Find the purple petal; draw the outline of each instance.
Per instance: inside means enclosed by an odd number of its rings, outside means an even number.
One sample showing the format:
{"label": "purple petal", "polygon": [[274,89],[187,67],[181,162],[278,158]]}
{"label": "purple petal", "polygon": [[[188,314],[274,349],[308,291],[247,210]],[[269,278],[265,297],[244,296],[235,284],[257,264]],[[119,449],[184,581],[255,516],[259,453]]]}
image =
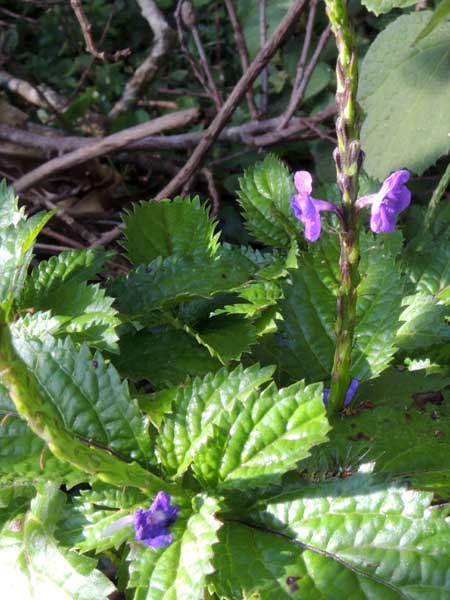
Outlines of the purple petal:
{"label": "purple petal", "polygon": [[180,510],[178,506],[171,505],[171,499],[169,495],[164,492],[159,492],[148,510],[138,509],[134,514],[135,539],[141,541],[147,545],[156,548],[161,548],[166,546],[172,542],[172,534],[165,528],[175,521]]}
{"label": "purple petal", "polygon": [[395,231],[396,219],[396,212],[388,206],[381,204],[378,209],[379,210],[374,210],[374,206],[373,204],[371,216],[370,223],[371,230],[375,233],[391,233]]}
{"label": "purple petal", "polygon": [[359,385],[359,380],[355,378],[353,378],[348,388],[344,402],[344,408],[348,406],[351,402],[356,392]]}
{"label": "purple petal", "polygon": [[330,389],[328,388],[324,388],[323,393],[323,402],[325,406],[325,408],[328,408],[329,400]]}
{"label": "purple petal", "polygon": [[404,184],[409,180],[410,176],[409,171],[405,170],[394,171],[389,177],[387,177],[384,181],[379,193],[383,196],[388,196],[397,189],[401,187],[405,187]]}
{"label": "purple petal", "polygon": [[300,194],[310,194],[312,191],[312,177],[310,173],[306,171],[297,171],[294,175],[294,182],[295,186]]}
{"label": "purple petal", "polygon": [[155,537],[139,540],[148,546],[157,549],[166,547],[172,543],[173,539],[173,535],[168,531],[163,529],[161,534]]}
{"label": "purple petal", "polygon": [[321,231],[320,213],[313,200],[309,194],[296,194],[291,201],[291,206],[296,217],[303,222],[305,229],[305,236],[309,241],[314,242],[319,238]]}

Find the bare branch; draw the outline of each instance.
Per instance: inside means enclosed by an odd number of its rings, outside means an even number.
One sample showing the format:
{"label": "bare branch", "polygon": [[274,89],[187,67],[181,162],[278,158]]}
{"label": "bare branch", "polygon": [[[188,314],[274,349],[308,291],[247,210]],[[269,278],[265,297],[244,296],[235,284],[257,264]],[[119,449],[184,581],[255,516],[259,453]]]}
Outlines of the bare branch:
{"label": "bare branch", "polygon": [[[237,14],[233,0],[224,0],[230,19],[233,29],[235,39],[242,66],[242,72],[244,73],[248,70],[250,62],[248,50],[244,35]],[[252,119],[256,119],[258,116],[258,112],[255,101],[252,87],[250,87],[246,94],[247,101]]]}
{"label": "bare branch", "polygon": [[[260,37],[260,48],[262,49],[265,45],[267,41],[267,0],[259,0],[259,15]],[[267,113],[268,103],[269,84],[268,77],[268,70],[266,65],[261,72],[261,91],[260,114],[261,118]]]}
{"label": "bare branch", "polygon": [[158,194],[157,199],[170,197],[186,183],[203,161],[207,152],[231,117],[240,101],[254,81],[284,41],[290,29],[298,17],[304,5],[307,0],[296,0],[292,5],[267,43],[259,52],[249,68],[236,85],[220,111],[216,116],[204,134],[200,142],[185,165],[174,179]]}
{"label": "bare branch", "polygon": [[331,34],[331,28],[329,24],[320,37],[317,46],[309,63],[303,73],[298,86],[293,90],[289,104],[287,109],[279,126],[280,129],[284,128],[289,122],[301,102],[313,72],[316,66],[320,56]]}
{"label": "bare branch", "polygon": [[0,69],[0,87],[21,97],[27,102],[41,108],[49,109],[58,112],[62,110],[66,103],[66,99],[51,88],[43,84],[38,86],[34,86],[27,81],[13,76],[4,69]]}
{"label": "bare branch", "polygon": [[128,48],[121,50],[119,50],[112,54],[108,54],[104,52],[99,52],[96,48],[92,38],[92,27],[85,14],[80,0],[70,0],[70,3],[80,25],[85,43],[87,52],[91,54],[93,57],[103,61],[110,60],[114,62],[131,55],[131,50]]}
{"label": "bare branch", "polygon": [[18,193],[29,188],[48,176],[55,173],[86,162],[91,159],[125,147],[132,142],[162,131],[183,126],[191,122],[198,117],[199,112],[196,108],[168,114],[141,125],[113,134],[63,156],[52,159],[17,180],[13,185]]}
{"label": "bare branch", "polygon": [[151,51],[149,55],[146,59],[136,70],[132,78],[127,83],[121,98],[116,103],[108,115],[110,119],[114,119],[124,112],[132,108],[138,98],[139,93],[155,76],[170,49],[175,34],[165,19],[154,0],[137,0],[142,12],[143,16],[147,21],[154,34],[154,43]]}

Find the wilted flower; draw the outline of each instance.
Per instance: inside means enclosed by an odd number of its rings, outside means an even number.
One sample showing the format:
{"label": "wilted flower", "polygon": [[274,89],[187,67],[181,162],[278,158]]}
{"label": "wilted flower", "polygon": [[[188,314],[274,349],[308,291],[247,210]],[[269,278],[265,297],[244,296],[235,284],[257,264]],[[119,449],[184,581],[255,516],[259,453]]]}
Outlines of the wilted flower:
{"label": "wilted flower", "polygon": [[410,173],[406,170],[400,170],[391,174],[383,183],[378,193],[365,196],[358,199],[356,204],[359,208],[371,204],[371,213],[370,226],[372,231],[376,233],[386,233],[393,232],[395,228],[396,215],[406,209],[409,205],[411,201],[411,193],[405,184],[410,179]]}
{"label": "wilted flower", "polygon": [[173,541],[173,537],[171,532],[167,530],[168,526],[175,522],[180,509],[178,506],[171,505],[171,499],[169,495],[162,491],[157,494],[155,499],[148,510],[139,509],[133,514],[122,517],[106,527],[102,532],[102,536],[109,536],[127,526],[134,525],[135,535],[135,539],[142,542],[148,546],[155,548],[163,548],[169,545]]}
{"label": "wilted flower", "polygon": [[311,194],[312,190],[312,177],[310,173],[306,171],[297,171],[294,176],[294,182],[299,194],[294,195],[291,200],[291,206],[296,217],[304,223],[306,240],[313,242],[319,238],[321,231],[320,211],[331,211],[339,214],[339,208],[330,202],[312,198]]}

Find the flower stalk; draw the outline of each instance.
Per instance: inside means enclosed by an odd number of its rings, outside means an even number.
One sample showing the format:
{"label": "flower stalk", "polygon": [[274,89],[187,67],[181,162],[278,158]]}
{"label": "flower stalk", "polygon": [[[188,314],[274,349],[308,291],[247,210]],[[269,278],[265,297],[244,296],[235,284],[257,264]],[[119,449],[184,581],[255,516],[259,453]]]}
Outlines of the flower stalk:
{"label": "flower stalk", "polygon": [[358,180],[362,159],[359,138],[360,129],[359,118],[359,110],[357,102],[358,70],[355,37],[349,19],[345,0],[325,0],[327,12],[338,49],[338,56],[336,68],[337,80],[336,100],[338,115],[336,122],[337,148],[334,155],[337,173],[337,180],[342,196],[342,222],[340,230],[340,273],[341,279],[337,305],[336,332],[336,347],[331,377],[329,400],[329,412],[336,412],[342,408],[351,380],[351,358],[356,320],[357,287],[359,283],[359,239],[358,212],[355,205],[358,192]]}

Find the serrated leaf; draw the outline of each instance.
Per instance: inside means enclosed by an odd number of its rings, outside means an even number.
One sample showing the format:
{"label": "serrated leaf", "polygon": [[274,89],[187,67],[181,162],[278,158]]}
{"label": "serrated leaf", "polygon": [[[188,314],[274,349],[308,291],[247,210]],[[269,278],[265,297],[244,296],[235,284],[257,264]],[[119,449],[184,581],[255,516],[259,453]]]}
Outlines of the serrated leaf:
{"label": "serrated leaf", "polygon": [[0,217],[0,302],[4,302],[8,298],[17,298],[21,292],[32,255],[32,246],[39,233],[54,213],[38,213],[26,220],[23,209],[18,209],[17,199],[12,188],[8,188],[4,181],[0,186],[0,202],[2,206]]}
{"label": "serrated leaf", "polygon": [[368,598],[445,598],[450,584],[450,522],[430,510],[432,495],[409,489],[405,486],[374,481],[368,473],[359,473],[348,479],[333,481],[305,488],[303,492],[286,493],[256,507],[253,515],[257,523],[269,530],[278,532],[300,546],[306,567],[316,586],[327,597],[339,600],[351,597],[357,600]]}
{"label": "serrated leaf", "polygon": [[163,326],[150,329],[144,329],[138,332],[124,335],[120,340],[120,353],[111,357],[114,363],[121,374],[135,381],[147,378],[156,388],[169,387],[184,382],[187,376],[203,376],[220,368],[221,364],[217,359],[212,357],[207,349],[203,347],[191,336],[181,330],[177,330],[169,326]]}
{"label": "serrated leaf", "polygon": [[74,250],[42,262],[32,273],[26,284],[21,302],[22,308],[31,308],[36,311],[50,311],[60,324],[58,334],[69,335],[75,342],[86,342],[95,347],[112,351],[117,349],[117,336],[115,329],[120,323],[116,315],[117,311],[112,307],[113,299],[105,295],[105,291],[97,284],[88,285],[87,281],[93,278],[101,268],[108,254],[103,251],[90,250],[82,251]]}
{"label": "serrated leaf", "polygon": [[354,348],[352,355],[352,376],[361,381],[374,377],[384,370],[389,364],[396,350],[397,334],[400,324],[399,320],[403,319],[401,306],[403,287],[399,270],[395,262],[395,257],[378,241],[372,244],[364,243],[363,254],[360,267],[362,279],[357,289],[357,324],[355,329]]}
{"label": "serrated leaf", "polygon": [[[262,369],[256,365],[245,370],[240,366],[230,372],[223,368],[215,374],[209,374],[203,379],[197,378],[181,387],[172,389],[172,412],[164,418],[157,444],[159,457],[166,470],[172,475],[181,474],[186,470],[194,458],[197,447],[212,434],[214,421],[225,411],[231,411],[238,402],[243,403],[255,391],[270,379],[273,369],[268,367]],[[169,391],[163,393],[167,403]]]}
{"label": "serrated leaf", "polygon": [[309,574],[301,552],[289,541],[241,523],[225,523],[219,532],[219,544],[215,547],[214,560],[215,572],[210,578],[213,588],[219,596],[225,600],[246,600],[251,598],[269,600],[294,600],[304,598],[310,600],[326,600],[327,596],[321,592],[315,585],[313,577]]}
{"label": "serrated leaf", "polygon": [[447,298],[446,294],[450,285],[450,244],[445,240],[441,240],[435,244],[428,240],[424,243],[412,248],[405,258],[405,269],[411,280],[414,285],[415,291],[435,296],[447,302]]}
{"label": "serrated leaf", "polygon": [[134,265],[148,264],[159,257],[166,258],[172,255],[185,256],[213,256],[218,249],[218,235],[216,231],[216,223],[210,220],[207,208],[201,204],[198,196],[192,199],[188,198],[177,197],[173,200],[152,201],[135,205],[132,211],[125,213],[123,219],[126,226],[125,233],[127,239],[123,243],[128,258]]}
{"label": "serrated leaf", "polygon": [[448,342],[450,339],[450,334],[449,327],[445,319],[448,309],[438,300],[433,296],[423,292],[418,293],[404,298],[402,304],[404,308],[400,318],[403,323],[397,333],[396,344],[398,348],[410,353],[412,353],[419,349],[428,348],[433,345]]}
{"label": "serrated leaf", "polygon": [[61,495],[56,486],[47,485],[32,502],[31,509],[23,521],[9,522],[3,527],[0,538],[0,575],[2,579],[3,593],[12,598],[22,598],[39,599],[44,598],[63,600],[106,600],[115,588],[105,576],[95,569],[96,561],[59,547],[53,535],[55,521],[59,513],[61,502]]}
{"label": "serrated leaf", "polygon": [[[393,170],[405,168],[420,175],[441,156],[448,153],[450,145],[447,128],[441,124],[450,121],[450,106],[448,100],[450,92],[450,83],[446,73],[449,53],[448,42],[450,35],[450,23],[442,23],[429,35],[414,46],[414,42],[432,15],[428,10],[401,16],[380,33],[367,52],[361,71],[359,99],[366,114],[361,133],[362,145],[366,155],[364,167],[368,174],[382,180]],[[426,124],[421,118],[427,114]],[[424,127],[416,126],[422,122]]]}
{"label": "serrated leaf", "polygon": [[209,319],[205,325],[196,331],[196,339],[209,350],[212,356],[216,357],[225,365],[232,360],[238,360],[244,352],[249,351],[250,347],[256,343],[258,332],[257,327],[249,321],[237,315],[229,316],[222,315]]}
{"label": "serrated leaf", "polygon": [[381,14],[387,13],[396,8],[405,8],[414,4],[414,0],[363,0],[363,4],[371,11],[377,16]]}
{"label": "serrated leaf", "polygon": [[450,489],[450,470],[447,458],[450,452],[450,401],[446,387],[450,382],[450,378],[437,375],[425,375],[424,371],[400,372],[390,369],[379,378],[361,385],[359,397],[372,403],[367,408],[345,418],[333,419],[330,445],[324,447],[321,457],[315,455],[305,468],[314,471],[316,458],[322,462],[328,454],[331,464],[337,460],[342,469],[347,465],[351,467],[360,462],[363,456],[365,461],[374,461],[376,470],[386,472],[391,476],[405,477],[415,485],[438,492],[446,497]]}
{"label": "serrated leaf", "polygon": [[239,201],[243,209],[247,228],[258,240],[267,245],[283,248],[289,246],[291,238],[286,227],[286,221],[293,230],[298,226],[292,214],[290,206],[290,201],[295,191],[293,184],[292,177],[285,166],[274,155],[268,155],[263,162],[247,170],[240,181]]}
{"label": "serrated leaf", "polygon": [[146,267],[139,267],[125,278],[118,278],[110,286],[111,293],[117,297],[119,306],[122,313],[134,315],[146,315],[153,312],[170,308],[193,297],[208,298],[220,293],[235,290],[249,279],[255,270],[254,265],[238,250],[227,247],[219,252],[215,257],[210,259],[173,256],[164,259],[160,258],[156,259]]}
{"label": "serrated leaf", "polygon": [[206,577],[213,569],[211,562],[213,555],[213,545],[217,543],[217,531],[222,524],[213,515],[219,508],[218,504],[211,498],[198,498],[200,505],[194,513],[188,518],[187,522],[179,518],[171,528],[175,541],[165,549],[156,551],[137,544],[132,550],[130,557],[130,588],[136,588],[134,600],[203,600]]}
{"label": "serrated leaf", "polygon": [[149,446],[142,417],[135,402],[130,398],[127,384],[121,381],[114,367],[106,364],[99,352],[92,356],[86,345],[76,350],[70,339],[58,340],[48,336],[41,339],[16,338],[14,342],[16,350],[38,382],[47,400],[60,415],[67,430],[86,440],[118,453],[145,461]]}
{"label": "serrated leaf", "polygon": [[232,408],[219,414],[214,423],[212,435],[203,438],[194,455],[194,469],[200,481],[205,485],[240,489],[265,485],[278,481],[283,474],[294,467],[297,461],[309,455],[310,448],[327,440],[326,434],[329,428],[325,413],[322,384],[305,387],[303,381],[279,391],[273,383],[262,392],[255,391],[242,402],[236,402]]}

